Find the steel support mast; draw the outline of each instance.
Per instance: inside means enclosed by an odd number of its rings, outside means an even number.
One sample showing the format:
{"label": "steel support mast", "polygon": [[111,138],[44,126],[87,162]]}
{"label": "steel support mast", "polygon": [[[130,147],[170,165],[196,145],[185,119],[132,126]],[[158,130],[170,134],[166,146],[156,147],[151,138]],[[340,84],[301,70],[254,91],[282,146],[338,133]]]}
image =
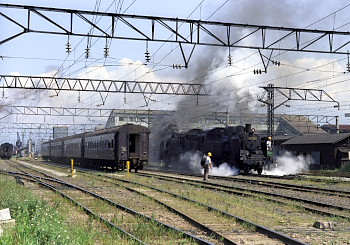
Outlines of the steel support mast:
{"label": "steel support mast", "polygon": [[[261,87],[266,91],[260,96],[259,95],[257,100],[267,105],[268,109],[267,110],[267,116],[268,136],[273,136],[274,132],[274,110],[283,105],[288,101],[293,100],[317,101],[320,102],[332,102],[337,104],[333,107],[340,109],[339,103],[333,99],[330,95],[323,90],[309,89],[292,88],[284,87],[276,87],[272,84],[267,84],[269,85],[265,87]],[[285,101],[275,106],[275,91],[280,95],[285,98]],[[267,93],[267,99],[264,98]]]}

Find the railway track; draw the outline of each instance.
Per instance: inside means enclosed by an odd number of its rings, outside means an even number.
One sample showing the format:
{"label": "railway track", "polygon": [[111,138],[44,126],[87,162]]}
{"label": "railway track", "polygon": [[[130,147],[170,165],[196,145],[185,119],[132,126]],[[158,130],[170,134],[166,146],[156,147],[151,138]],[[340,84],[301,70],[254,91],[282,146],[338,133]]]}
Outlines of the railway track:
{"label": "railway track", "polygon": [[[284,177],[272,176],[256,175],[239,177],[241,176],[227,176],[229,177],[221,176],[215,176],[211,175],[210,178],[213,180],[221,180],[226,181],[229,183],[237,182],[246,183],[259,186],[259,187],[264,186],[272,188],[277,188],[282,189],[299,191],[306,192],[323,194],[332,195],[341,197],[350,198],[350,190],[344,190],[324,188],[310,186],[302,185],[291,184],[279,182],[265,180],[263,179],[270,178],[278,180],[293,179],[296,177],[294,176],[290,176],[286,178]],[[189,174],[179,173],[171,171],[165,171],[155,170],[149,171],[150,172],[157,172],[174,174],[178,174],[182,176],[197,177],[202,177],[202,175],[196,174]],[[147,172],[146,170],[142,172]]]}
{"label": "railway track", "polygon": [[[170,192],[128,180],[108,176],[108,185],[113,184],[126,189],[130,192],[133,192],[151,199],[182,218],[188,222],[190,222],[204,233],[208,234],[209,237],[217,239],[215,244],[238,244],[241,242],[236,242],[240,234],[244,234],[245,238],[250,237],[249,244],[254,244],[254,240],[260,242],[265,240],[264,244],[281,244],[281,242],[287,244],[306,244],[302,242],[279,233],[262,226],[253,223],[210,206]],[[99,174],[98,178],[103,178],[105,183],[106,179],[105,174]],[[253,227],[249,229],[244,229],[244,226]],[[260,236],[258,233],[264,234]],[[193,209],[194,206],[198,208]],[[280,242],[276,241],[277,238]]]}
{"label": "railway track", "polygon": [[[6,171],[7,174],[18,176],[25,181],[35,182],[58,193],[62,196],[68,199],[81,208],[88,214],[93,216],[107,225],[118,230],[138,244],[159,244],[165,238],[177,243],[215,244],[214,243],[186,232],[129,208],[90,190],[55,178],[45,173],[22,165],[22,166],[17,169],[21,172]],[[145,239],[145,234],[134,234],[141,221],[141,224],[149,226],[154,240]],[[101,205],[108,206],[108,208],[102,208],[109,211],[104,213],[96,210],[102,210]],[[118,217],[112,216],[110,215],[117,212]],[[99,208],[97,208],[94,204],[98,202]],[[99,202],[91,199],[96,199],[103,202]],[[235,244],[233,243],[222,243],[225,244]],[[158,233],[159,227],[162,227]],[[160,234],[157,236],[153,235],[155,234]],[[127,222],[122,221],[127,220]]]}
{"label": "railway track", "polygon": [[[285,205],[293,205],[299,208],[319,214],[325,215],[333,217],[337,217],[345,219],[350,220],[350,208],[342,206],[332,205],[324,202],[312,201],[307,199],[284,195],[274,193],[273,190],[269,192],[261,190],[242,187],[235,186],[231,182],[228,184],[222,184],[216,183],[206,182],[196,179],[192,179],[188,178],[189,175],[185,175],[188,177],[172,176],[153,173],[147,173],[143,172],[138,175],[149,177],[156,178],[163,180],[174,181],[178,183],[184,183],[192,185],[199,187],[230,193],[236,195],[242,196],[246,196],[258,198],[263,198],[270,201],[279,203]],[[345,198],[345,202],[349,204],[348,196],[344,194],[343,199]],[[245,179],[244,182],[250,182],[249,180]],[[269,186],[274,188],[274,184]],[[255,184],[259,184],[258,182],[254,181]],[[320,191],[321,194],[326,192]],[[307,191],[310,192],[309,188]],[[331,193],[332,195],[335,193]]]}

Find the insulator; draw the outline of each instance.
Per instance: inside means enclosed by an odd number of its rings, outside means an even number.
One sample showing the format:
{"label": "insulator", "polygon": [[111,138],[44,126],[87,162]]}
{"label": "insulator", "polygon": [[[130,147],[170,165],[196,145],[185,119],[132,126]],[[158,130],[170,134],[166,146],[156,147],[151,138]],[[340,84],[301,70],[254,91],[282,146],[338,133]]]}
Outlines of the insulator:
{"label": "insulator", "polygon": [[145,53],[145,58],[146,62],[150,62],[151,58],[150,59],[150,54],[147,49]]}
{"label": "insulator", "polygon": [[272,64],[278,66],[280,66],[280,61],[272,61]]}
{"label": "insulator", "polygon": [[106,46],[104,49],[104,56],[106,59],[109,55],[109,47]]}
{"label": "insulator", "polygon": [[67,41],[66,46],[66,51],[68,54],[71,53],[71,43],[70,45],[69,41]]}
{"label": "insulator", "polygon": [[85,58],[89,58],[90,56],[90,49],[87,45],[87,48],[85,50]]}
{"label": "insulator", "polygon": [[182,65],[180,64],[173,64],[173,69],[181,69],[182,67]]}
{"label": "insulator", "polygon": [[232,57],[229,53],[228,60],[229,67],[230,66],[232,66]]}

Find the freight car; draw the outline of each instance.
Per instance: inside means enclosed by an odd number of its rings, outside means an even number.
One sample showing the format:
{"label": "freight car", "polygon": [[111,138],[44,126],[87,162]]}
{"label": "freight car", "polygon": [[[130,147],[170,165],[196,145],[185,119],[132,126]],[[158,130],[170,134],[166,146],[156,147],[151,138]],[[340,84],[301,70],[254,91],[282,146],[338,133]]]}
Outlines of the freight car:
{"label": "freight car", "polygon": [[12,157],[13,151],[13,145],[9,143],[3,143],[2,145],[1,143],[0,150],[0,158],[3,159],[10,159]]}
{"label": "freight car", "polygon": [[142,169],[148,163],[149,149],[149,136],[150,132],[148,128],[138,125],[128,124],[111,128],[71,136],[52,140],[42,144],[42,158],[45,160],[50,160],[56,162],[70,163],[70,159],[74,159],[77,165],[84,167],[96,169],[100,169],[102,168],[114,170],[122,170],[126,168],[127,161],[130,161],[130,168],[135,170],[135,172]]}
{"label": "freight car", "polygon": [[267,162],[266,151],[266,141],[262,140],[260,136],[256,134],[254,129],[252,129],[250,123],[245,126],[218,128],[214,128],[210,130],[206,130],[194,129],[184,133],[173,134],[170,139],[161,145],[161,159],[168,165],[173,165],[180,161],[181,155],[190,152],[202,154],[208,152],[212,153],[212,159],[215,164],[218,165],[225,162],[243,171],[247,174],[252,169],[261,174],[264,166]]}

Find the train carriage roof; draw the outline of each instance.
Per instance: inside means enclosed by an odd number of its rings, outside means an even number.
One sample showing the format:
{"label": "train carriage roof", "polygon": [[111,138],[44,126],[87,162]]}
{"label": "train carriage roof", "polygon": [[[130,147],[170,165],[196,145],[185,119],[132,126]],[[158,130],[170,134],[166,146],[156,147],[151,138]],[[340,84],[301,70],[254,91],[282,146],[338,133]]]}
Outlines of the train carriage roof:
{"label": "train carriage roof", "polygon": [[78,134],[65,137],[57,138],[47,141],[43,142],[42,144],[54,143],[55,142],[63,141],[72,139],[79,138],[83,137],[86,133],[82,133]]}
{"label": "train carriage roof", "polygon": [[73,135],[67,137],[59,138],[44,142],[42,144],[52,143],[62,141],[73,139],[81,137],[97,136],[103,134],[110,133],[123,132],[127,132],[136,134],[142,132],[146,133],[150,133],[150,130],[146,127],[140,125],[130,124],[124,124],[126,125],[122,125],[110,128],[95,131]]}
{"label": "train carriage roof", "polygon": [[85,137],[94,136],[107,133],[125,132],[132,133],[139,133],[143,132],[146,133],[150,133],[150,130],[146,127],[140,125],[130,124],[127,124],[123,125],[114,127],[91,132],[85,134]]}

